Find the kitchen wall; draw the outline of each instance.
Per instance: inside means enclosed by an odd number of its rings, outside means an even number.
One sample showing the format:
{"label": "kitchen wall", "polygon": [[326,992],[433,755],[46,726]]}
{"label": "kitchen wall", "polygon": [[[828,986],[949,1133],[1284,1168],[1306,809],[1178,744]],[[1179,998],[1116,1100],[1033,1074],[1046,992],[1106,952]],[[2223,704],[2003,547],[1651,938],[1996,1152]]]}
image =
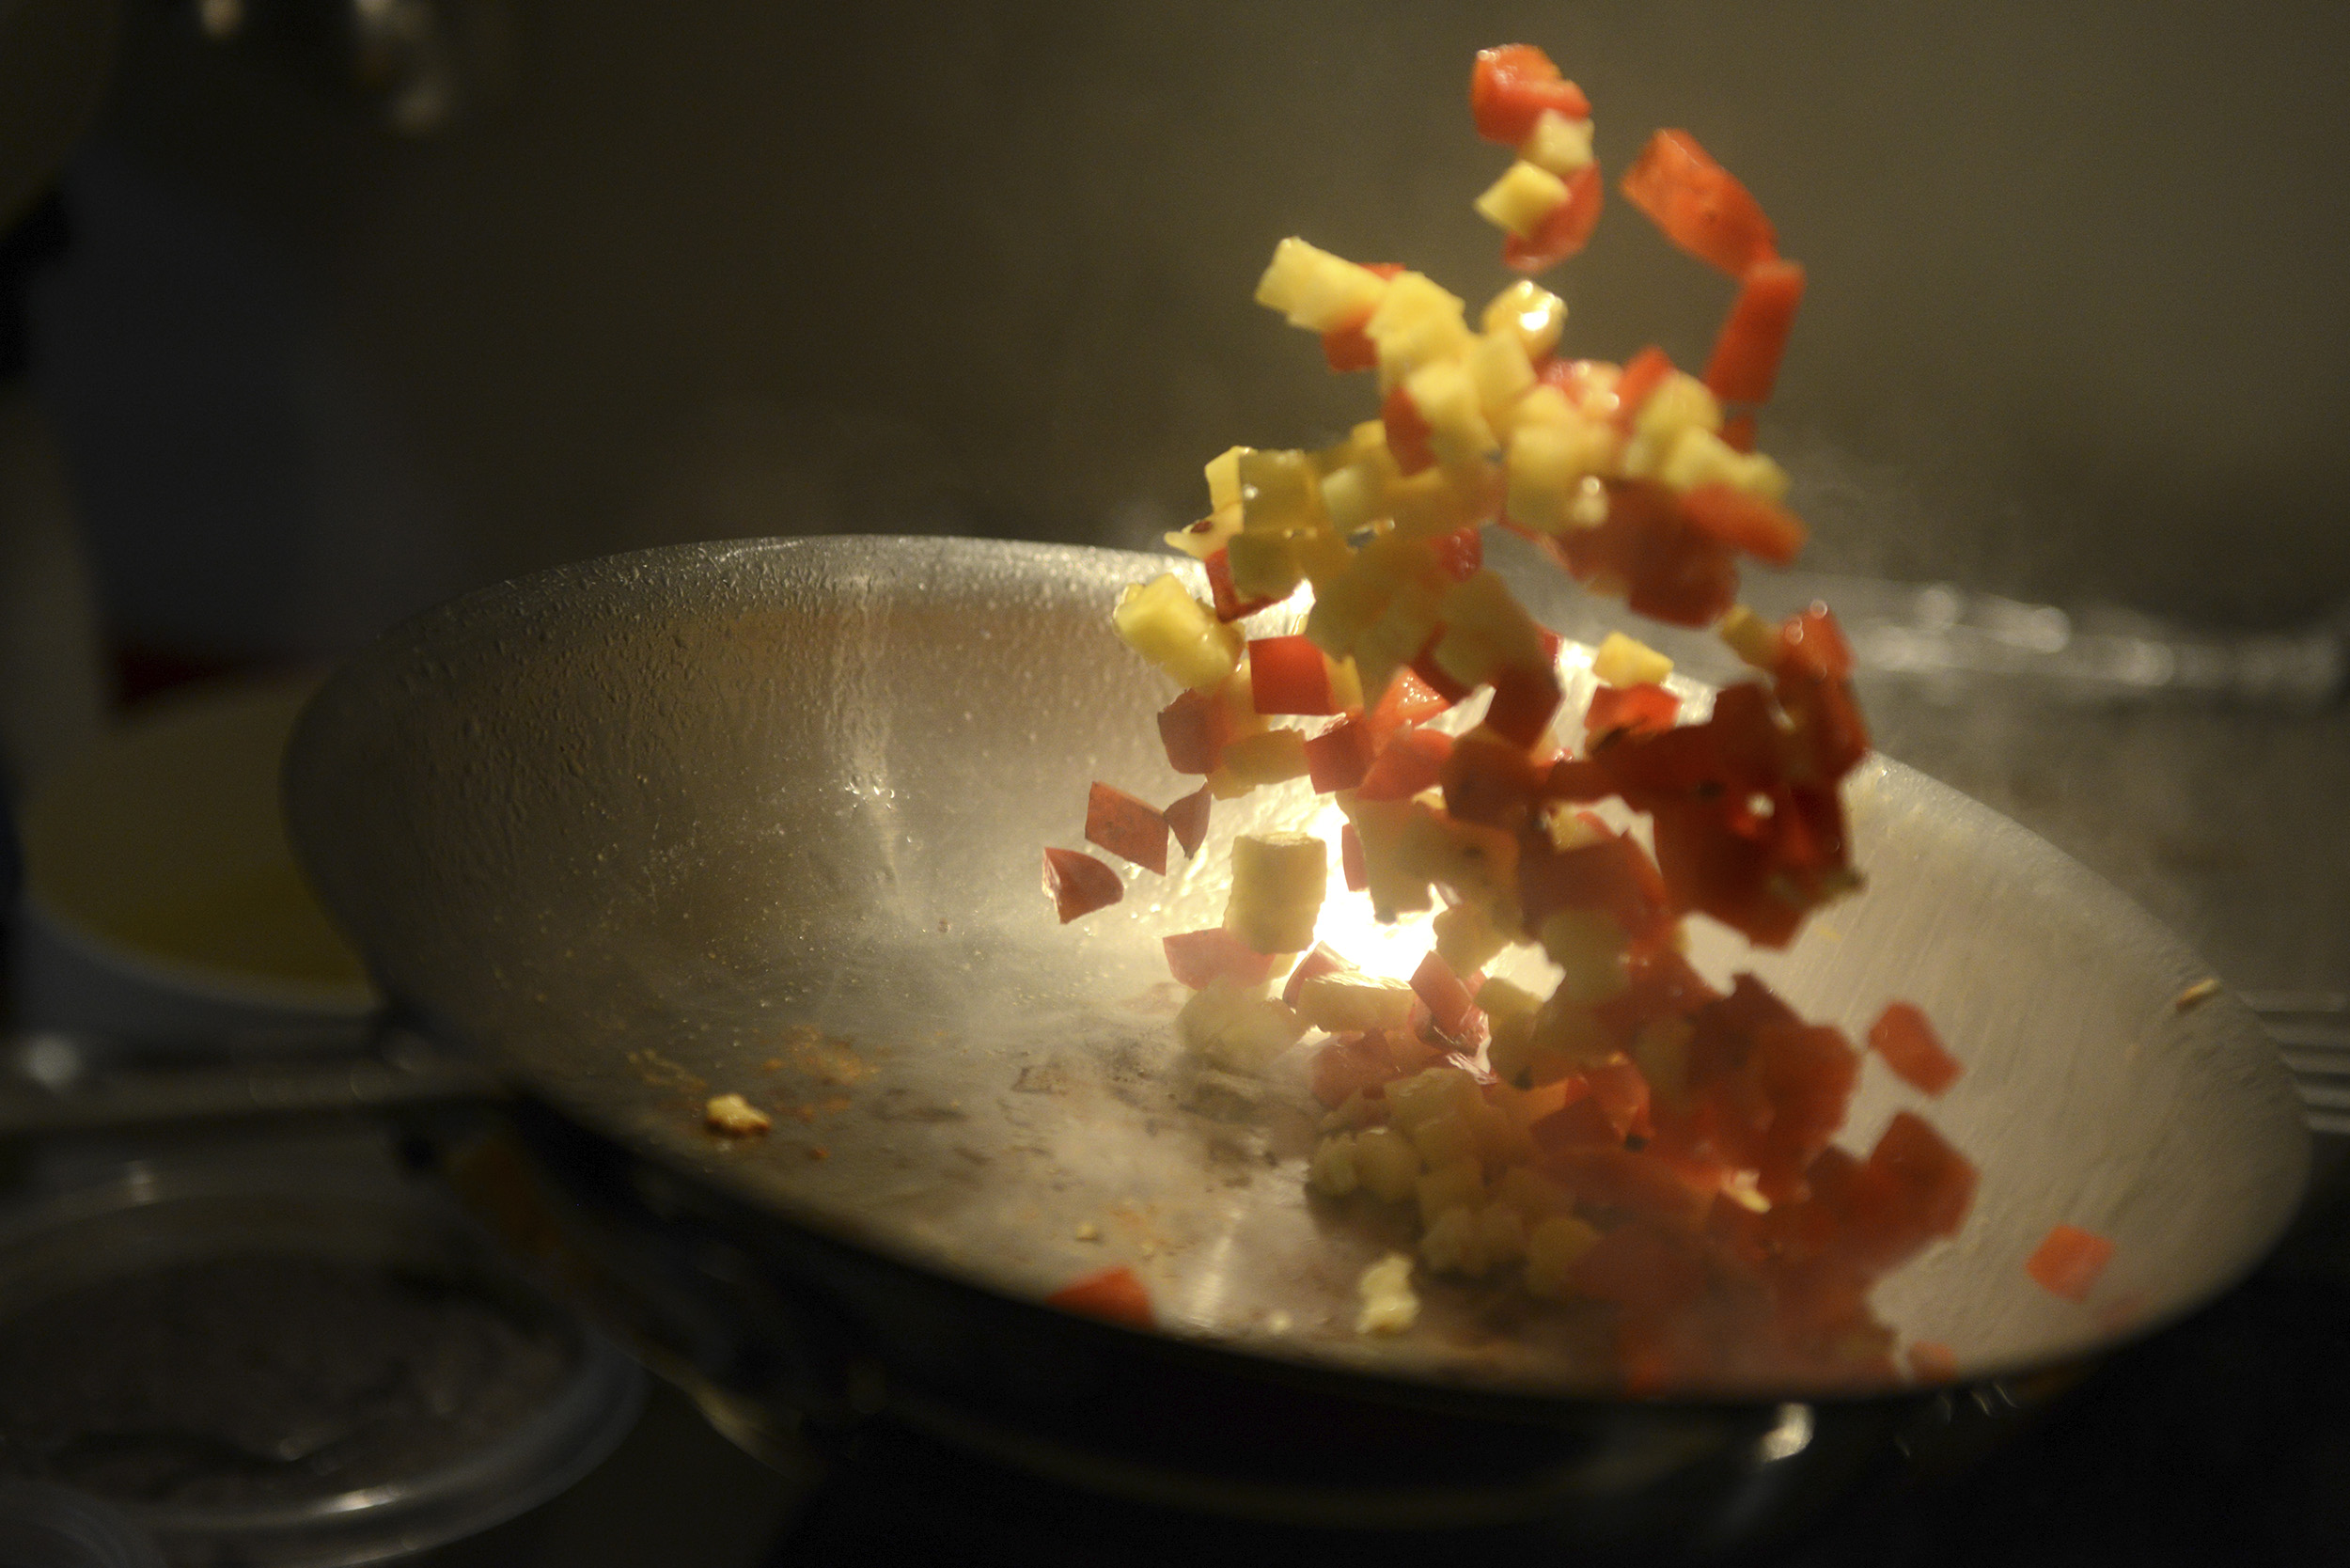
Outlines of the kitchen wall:
{"label": "kitchen wall", "polygon": [[[40,384],[64,433],[116,622],[147,641],[230,650],[336,649],[444,593],[572,557],[710,536],[865,528],[1143,541],[1199,506],[1198,464],[1228,443],[1315,443],[1364,412],[1363,388],[1324,373],[1310,340],[1247,301],[1271,243],[1292,231],[1357,258],[1410,259],[1476,301],[1502,282],[1496,236],[1466,206],[1505,158],[1469,133],[1462,90],[1474,47],[1520,38],[1545,45],[1594,98],[1603,159],[1620,169],[1652,126],[1684,125],[1748,181],[1812,284],[1764,443],[1795,467],[1822,567],[1958,579],[2034,598],[2110,599],[2211,621],[2282,625],[2349,596],[2350,207],[2335,187],[2350,149],[2350,27],[2330,6],[2156,4],[1350,3],[832,5],[553,0],[447,6],[476,42],[454,120],[431,136],[397,135],[311,45],[204,39],[184,8],[135,5],[108,122],[73,169],[77,248],[40,294]],[[1617,201],[1590,253],[1562,272],[1578,348],[1618,357],[1651,340],[1700,360],[1730,290]]]}

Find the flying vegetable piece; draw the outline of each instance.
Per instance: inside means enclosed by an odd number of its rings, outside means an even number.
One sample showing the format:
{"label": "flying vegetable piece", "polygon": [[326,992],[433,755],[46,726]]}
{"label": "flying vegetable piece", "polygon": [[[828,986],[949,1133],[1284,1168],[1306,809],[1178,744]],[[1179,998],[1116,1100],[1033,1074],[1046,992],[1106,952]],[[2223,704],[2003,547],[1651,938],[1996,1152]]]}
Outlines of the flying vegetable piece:
{"label": "flying vegetable piece", "polygon": [[1168,824],[1163,814],[1140,799],[1098,780],[1089,787],[1085,839],[1136,865],[1162,875],[1166,873]]}
{"label": "flying vegetable piece", "polygon": [[1119,1264],[1083,1277],[1044,1297],[1046,1305],[1128,1326],[1148,1329],[1155,1326],[1155,1317],[1148,1289],[1128,1265]]}
{"label": "flying vegetable piece", "polygon": [[1043,852],[1043,888],[1053,902],[1063,924],[1118,902],[1122,898],[1123,886],[1116,871],[1103,862],[1085,853],[1047,846]]}

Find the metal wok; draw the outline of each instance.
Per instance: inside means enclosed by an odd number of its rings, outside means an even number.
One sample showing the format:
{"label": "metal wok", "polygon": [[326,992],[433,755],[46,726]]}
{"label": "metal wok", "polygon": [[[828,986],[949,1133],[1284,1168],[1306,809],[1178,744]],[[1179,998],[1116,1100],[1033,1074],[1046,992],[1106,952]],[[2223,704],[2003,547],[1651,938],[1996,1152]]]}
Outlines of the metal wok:
{"label": "metal wok", "polygon": [[[1885,1448],[1999,1402],[1903,1388],[1709,1387],[1641,1403],[1614,1399],[1587,1345],[1510,1294],[1424,1280],[1421,1325],[1397,1341],[1353,1333],[1353,1279],[1376,1253],[1408,1240],[1301,1191],[1313,1124],[1293,1080],[1232,1080],[1179,1060],[1158,936],[1220,917],[1217,842],[1244,824],[1310,817],[1304,790],[1221,812],[1207,854],[1163,880],[1137,873],[1123,903],[1063,929],[1037,887],[1040,846],[1078,843],[1089,780],[1168,800],[1191,786],[1167,770],[1149,714],[1167,694],[1107,630],[1109,598],[1167,563],[1140,556],[1017,543],[854,538],[714,544],[601,559],[477,593],[401,626],[343,670],[307,711],[288,759],[288,809],[298,854],[390,996],[439,1038],[485,1054],[522,1092],[516,1119],[608,1304],[736,1419],[774,1436],[801,1420],[882,1415],[1040,1472],[1251,1519],[1419,1527],[1526,1523],[1578,1539],[1716,1544],[1832,1493]],[[1786,956],[1700,946],[1711,977],[1751,964],[1808,1012],[1856,1031],[1894,996],[1922,1004],[1968,1067],[1933,1117],[1984,1172],[1968,1227],[1879,1291],[1880,1312],[1907,1334],[1950,1344],[1973,1389],[2009,1388],[2186,1311],[2239,1278],[2279,1236],[2304,1183],[2309,1145],[2288,1080],[2248,1011],[2226,995],[2183,1011],[2172,999],[2206,974],[2192,954],[2086,870],[2004,820],[1899,764],[1872,758],[1848,790],[1867,892],[1832,911]],[[1165,1332],[1133,1333],[1035,1304],[1072,1276],[1117,1261],[1149,1280]],[[2120,1249],[2090,1309],[2034,1288],[2021,1262],[2057,1220],[2112,1235]],[[731,1090],[777,1110],[769,1136],[727,1141],[702,1126],[704,1097]],[[1872,1066],[1846,1133],[1863,1148],[1903,1096]]]}

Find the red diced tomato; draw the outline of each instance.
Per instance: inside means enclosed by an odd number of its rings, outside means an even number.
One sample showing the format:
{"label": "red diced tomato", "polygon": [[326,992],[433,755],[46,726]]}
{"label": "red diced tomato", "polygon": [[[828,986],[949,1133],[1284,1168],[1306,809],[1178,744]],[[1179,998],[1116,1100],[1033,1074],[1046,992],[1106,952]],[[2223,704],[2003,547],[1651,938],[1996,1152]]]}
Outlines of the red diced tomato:
{"label": "red diced tomato", "polygon": [[1444,1034],[1457,1040],[1473,1034],[1481,1017],[1467,988],[1441,956],[1432,949],[1422,957],[1411,979],[1412,989],[1429,1010],[1433,1022]]}
{"label": "red diced tomato", "polygon": [[1368,880],[1366,852],[1356,828],[1350,823],[1341,826],[1340,840],[1342,879],[1349,891],[1360,892],[1368,889]]}
{"label": "red diced tomato", "polygon": [[1282,1000],[1285,1005],[1294,1007],[1307,981],[1319,976],[1353,969],[1354,965],[1325,944],[1317,943],[1298,964],[1286,980],[1282,994]]}
{"label": "red diced tomato", "polygon": [[1921,1011],[1912,1004],[1899,1001],[1889,1004],[1869,1029],[1868,1042],[1900,1077],[1929,1095],[1940,1095],[1961,1075],[1960,1063],[1945,1050]]}
{"label": "red diced tomato", "polygon": [[1163,938],[1163,950],[1174,980],[1192,990],[1200,990],[1217,979],[1228,979],[1241,985],[1260,985],[1271,977],[1275,957],[1258,953],[1219,926]]}
{"label": "red diced tomato", "polygon": [[1530,274],[1543,271],[1579,253],[1585,247],[1601,215],[1604,203],[1604,182],[1596,161],[1567,176],[1567,197],[1544,214],[1534,234],[1524,239],[1512,232],[1504,236],[1503,263],[1514,271]]}
{"label": "red diced tomato", "polygon": [[1451,738],[1434,730],[1411,729],[1399,732],[1382,748],[1357,792],[1366,800],[1403,800],[1440,782],[1444,765],[1453,745]]}
{"label": "red diced tomato", "polygon": [[1853,652],[1826,604],[1816,602],[1785,620],[1779,630],[1776,669],[1780,675],[1797,674],[1811,680],[1840,681],[1850,678],[1854,668]]}
{"label": "red diced tomato", "polygon": [[1220,548],[1210,555],[1202,564],[1210,584],[1214,607],[1219,621],[1229,622],[1239,619],[1269,607],[1278,601],[1262,598],[1246,601],[1240,599],[1234,587],[1230,572],[1228,549]]}
{"label": "red diced tomato", "polygon": [[1684,513],[1699,531],[1727,546],[1743,551],[1773,565],[1785,566],[1797,556],[1809,535],[1801,520],[1782,506],[1719,482],[1695,486],[1681,496]]}
{"label": "red diced tomato", "polygon": [[1062,924],[1120,901],[1124,887],[1116,871],[1098,859],[1082,852],[1048,847],[1043,851],[1043,890],[1053,899]]}
{"label": "red diced tomato", "polygon": [[1482,567],[1481,525],[1472,525],[1431,541],[1438,567],[1447,578],[1455,582],[1465,581]]}
{"label": "red diced tomato", "polygon": [[1179,773],[1203,776],[1214,771],[1231,732],[1231,720],[1219,699],[1209,692],[1194,689],[1184,691],[1156,716],[1170,768]]}
{"label": "red diced tomato", "polygon": [[1347,717],[1320,735],[1308,738],[1303,744],[1310,781],[1315,792],[1324,793],[1358,787],[1369,773],[1376,747],[1370,726],[1360,718]]}
{"label": "red diced tomato", "polygon": [[1251,690],[1256,712],[1261,715],[1329,715],[1339,711],[1331,687],[1328,666],[1320,649],[1308,637],[1299,635],[1250,640],[1247,646]]}
{"label": "red diced tomato", "polygon": [[1668,356],[1656,345],[1642,348],[1624,367],[1616,390],[1618,404],[1614,417],[1625,430],[1631,428],[1640,408],[1654,391],[1672,372],[1674,368]]}
{"label": "red diced tomato", "polygon": [[1166,872],[1168,826],[1164,815],[1142,800],[1097,780],[1090,786],[1085,832],[1086,840],[1162,876]]}
{"label": "red diced tomato", "polygon": [[1548,734],[1554,718],[1564,697],[1554,667],[1528,668],[1513,665],[1503,667],[1494,679],[1491,698],[1483,721],[1485,727],[1521,747],[1532,748]]}
{"label": "red diced tomato", "polygon": [[1043,1298],[1048,1306],[1134,1327],[1148,1329],[1156,1325],[1149,1290],[1128,1265],[1120,1264],[1087,1275]]}
{"label": "red diced tomato", "polygon": [[1739,293],[1714,347],[1703,378],[1710,390],[1725,402],[1761,403],[1769,398],[1805,286],[1805,272],[1799,263],[1775,259],[1757,262],[1744,274]]}
{"label": "red diced tomato", "polygon": [[2076,1304],[2085,1301],[2117,1248],[2108,1238],[2061,1222],[2053,1227],[2026,1262],[2027,1273],[2046,1290]]}
{"label": "red diced tomato", "polygon": [[1572,82],[1564,80],[1545,53],[1533,45],[1513,44],[1480,51],[1473,65],[1470,90],[1472,114],[1480,137],[1514,149],[1528,139],[1544,111],[1555,111],[1571,119],[1589,118],[1591,110],[1587,96]]}
{"label": "red diced tomato", "polygon": [[1648,215],[1676,245],[1734,277],[1743,277],[1754,264],[1777,257],[1774,229],[1750,194],[1684,130],[1656,131],[1621,183],[1623,196]]}
{"label": "red diced tomato", "polygon": [[1650,682],[1622,687],[1602,686],[1595,690],[1585,716],[1586,743],[1595,745],[1606,737],[1620,734],[1647,735],[1673,729],[1679,713],[1679,699],[1663,687]]}
{"label": "red diced tomato", "polygon": [[1380,411],[1388,448],[1402,474],[1407,477],[1434,466],[1436,460],[1430,439],[1433,430],[1402,383],[1395,384],[1384,398]]}
{"label": "red diced tomato", "polygon": [[1188,858],[1197,855],[1208,827],[1213,792],[1205,786],[1168,805],[1162,813],[1170,830]]}
{"label": "red diced tomato", "polygon": [[1447,812],[1455,820],[1513,830],[1525,823],[1543,784],[1545,774],[1522,749],[1472,734],[1455,743],[1439,774]]}

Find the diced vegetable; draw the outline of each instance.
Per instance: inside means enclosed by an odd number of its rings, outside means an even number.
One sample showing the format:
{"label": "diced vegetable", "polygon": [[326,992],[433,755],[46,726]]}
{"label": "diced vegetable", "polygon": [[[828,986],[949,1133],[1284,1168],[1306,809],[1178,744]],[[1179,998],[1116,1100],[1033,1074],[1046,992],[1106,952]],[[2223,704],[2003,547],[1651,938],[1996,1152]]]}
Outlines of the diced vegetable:
{"label": "diced vegetable", "polygon": [[1085,833],[1087,840],[1159,875],[1166,873],[1168,825],[1163,814],[1137,798],[1097,780],[1090,788]]}
{"label": "diced vegetable", "polygon": [[1587,119],[1591,110],[1588,100],[1574,84],[1563,79],[1553,62],[1541,49],[1527,45],[1511,45],[1479,52],[1471,73],[1470,102],[1479,136],[1514,149],[1528,138],[1543,113],[1554,112],[1571,119]]}
{"label": "diced vegetable", "polygon": [[1807,278],[1801,264],[1774,258],[1754,262],[1742,275],[1740,291],[1719,334],[1704,372],[1706,384],[1725,402],[1761,403],[1770,397]]}
{"label": "diced vegetable", "polygon": [[2086,1301],[2117,1248],[2110,1239],[2068,1224],[2060,1223],[2053,1227],[2026,1262],[2026,1270],[2040,1286],[2069,1301],[2078,1303]]}
{"label": "diced vegetable", "polygon": [[1231,889],[1224,927],[1248,946],[1262,953],[1300,952],[1312,947],[1314,924],[1325,893],[1326,852],[1321,840],[1305,834],[1242,835],[1234,841]]}
{"label": "diced vegetable", "polygon": [[1161,942],[1171,974],[1182,985],[1199,991],[1220,979],[1244,986],[1261,986],[1269,980],[1277,961],[1273,955],[1257,952],[1221,927],[1166,936]]}
{"label": "diced vegetable", "polygon": [[1148,1329],[1155,1326],[1155,1318],[1148,1289],[1130,1266],[1120,1263],[1083,1277],[1045,1296],[1045,1305],[1134,1327]]}
{"label": "diced vegetable", "polygon": [[1921,1011],[1907,1002],[1889,1003],[1871,1027],[1868,1042],[1901,1078],[1930,1095],[1940,1095],[1960,1076],[1960,1064],[1943,1047]]}
{"label": "diced vegetable", "polygon": [[1334,698],[1330,673],[1323,651],[1302,635],[1251,640],[1248,646],[1248,661],[1255,711],[1261,715],[1327,715],[1340,711]]}
{"label": "diced vegetable", "polygon": [[1777,259],[1776,239],[1771,226],[1747,189],[1712,159],[1686,131],[1662,130],[1655,133],[1621,182],[1623,196],[1651,218],[1675,244],[1735,278],[1742,277],[1757,263]]}
{"label": "diced vegetable", "polygon": [[1121,900],[1124,886],[1115,870],[1094,857],[1082,852],[1048,847],[1043,852],[1043,884],[1046,894],[1053,899],[1061,923],[1066,923]]}
{"label": "diced vegetable", "polygon": [[1211,810],[1212,792],[1204,787],[1180,798],[1165,808],[1163,815],[1168,828],[1182,847],[1187,858],[1197,855],[1205,838]]}

